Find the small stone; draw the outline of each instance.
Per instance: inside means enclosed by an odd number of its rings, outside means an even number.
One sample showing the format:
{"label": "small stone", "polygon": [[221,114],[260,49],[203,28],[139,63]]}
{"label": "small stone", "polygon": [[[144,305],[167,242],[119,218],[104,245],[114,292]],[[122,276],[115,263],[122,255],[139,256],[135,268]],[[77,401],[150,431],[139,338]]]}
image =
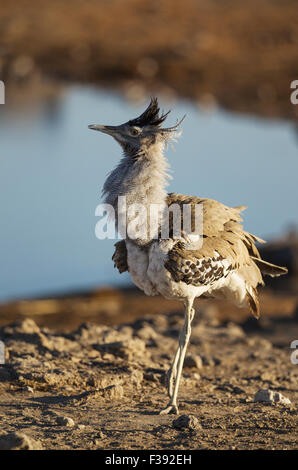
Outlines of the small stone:
{"label": "small stone", "polygon": [[257,391],[254,397],[254,402],[276,403],[280,403],[284,405],[290,405],[291,401],[286,397],[284,397],[281,393],[277,392],[267,389],[264,389]]}
{"label": "small stone", "polygon": [[189,367],[196,368],[200,370],[203,368],[203,362],[201,357],[197,355],[189,355],[185,358],[184,365],[185,367]]}
{"label": "small stone", "polygon": [[22,432],[13,432],[8,434],[0,436],[0,450],[41,450],[42,447],[39,441],[36,441]]}
{"label": "small stone", "polygon": [[29,386],[25,386],[23,390],[23,391],[31,393],[35,393],[34,392],[33,388]]}
{"label": "small stone", "polygon": [[186,415],[184,414],[173,420],[173,427],[177,429],[187,429],[193,431],[201,429],[201,426],[197,418],[193,415]]}
{"label": "small stone", "polygon": [[64,416],[58,416],[57,419],[57,424],[62,425],[60,426],[72,427],[76,424],[74,422],[71,418]]}

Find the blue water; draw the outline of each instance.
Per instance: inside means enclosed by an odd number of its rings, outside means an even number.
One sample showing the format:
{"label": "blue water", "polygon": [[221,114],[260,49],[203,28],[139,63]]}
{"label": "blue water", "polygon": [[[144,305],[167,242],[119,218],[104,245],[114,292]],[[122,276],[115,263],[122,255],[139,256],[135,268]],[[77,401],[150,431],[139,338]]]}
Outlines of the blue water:
{"label": "blue water", "polygon": [[[0,106],[0,186],[1,190],[0,211],[1,230],[0,249],[0,299],[17,298],[87,288],[99,285],[115,285],[129,283],[129,277],[115,271],[111,259],[114,241],[109,240],[99,241],[94,234],[96,219],[94,212],[100,200],[100,193],[105,177],[120,157],[120,147],[108,136],[88,130],[87,125],[91,123],[117,124],[136,116],[143,108],[128,103],[116,95],[85,87],[71,87],[56,101],[26,113],[9,110],[9,104]],[[173,179],[168,189],[172,191],[214,198],[228,205],[245,205],[249,207],[245,214],[245,228],[262,237],[271,238],[279,235],[292,224],[298,224],[298,188],[297,184],[298,166],[297,137],[291,123],[275,120],[265,120],[218,111],[212,114],[203,113],[188,102],[181,101],[174,105],[169,125],[186,113],[182,136],[175,146],[175,150],[169,149],[168,154],[173,172]]]}

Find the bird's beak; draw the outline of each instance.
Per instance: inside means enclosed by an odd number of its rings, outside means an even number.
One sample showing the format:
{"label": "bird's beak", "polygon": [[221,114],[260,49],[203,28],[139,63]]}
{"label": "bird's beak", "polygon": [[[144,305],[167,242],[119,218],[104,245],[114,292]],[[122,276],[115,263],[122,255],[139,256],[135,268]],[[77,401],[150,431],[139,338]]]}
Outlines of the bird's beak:
{"label": "bird's beak", "polygon": [[111,135],[114,135],[117,131],[118,130],[117,126],[108,126],[96,124],[94,125],[89,125],[88,128],[94,130]]}

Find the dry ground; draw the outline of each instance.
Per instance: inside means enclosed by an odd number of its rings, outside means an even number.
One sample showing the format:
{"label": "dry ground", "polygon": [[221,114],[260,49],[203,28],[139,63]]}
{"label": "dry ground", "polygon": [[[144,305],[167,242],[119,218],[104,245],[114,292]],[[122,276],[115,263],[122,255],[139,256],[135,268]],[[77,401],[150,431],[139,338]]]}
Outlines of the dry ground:
{"label": "dry ground", "polygon": [[[174,415],[162,416],[155,414],[168,402],[164,386],[165,374],[176,346],[178,333],[184,318],[179,312],[166,315],[155,315],[114,327],[85,323],[72,332],[66,333],[38,327],[34,321],[27,319],[0,328],[0,337],[6,344],[6,364],[0,367],[0,417],[1,425],[0,448],[3,443],[3,436],[15,431],[23,432],[31,442],[28,447],[50,449],[292,449],[297,448],[297,390],[298,366],[291,363],[289,344],[294,339],[298,339],[298,318],[268,319],[260,323],[247,321],[240,326],[229,322],[224,324],[203,315],[200,320],[195,319],[189,353],[180,390],[180,413],[193,415],[199,419],[200,428],[193,430],[173,428]],[[261,389],[269,389],[280,392],[292,401],[292,405],[253,403],[254,394]],[[71,427],[61,424],[61,417],[72,418]]]}

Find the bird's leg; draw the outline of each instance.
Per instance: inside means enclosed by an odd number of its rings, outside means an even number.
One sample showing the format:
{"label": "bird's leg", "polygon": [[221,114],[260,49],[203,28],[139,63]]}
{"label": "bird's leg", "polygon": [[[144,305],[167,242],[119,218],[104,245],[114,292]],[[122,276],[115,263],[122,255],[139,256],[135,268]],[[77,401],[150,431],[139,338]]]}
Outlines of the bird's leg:
{"label": "bird's leg", "polygon": [[[180,343],[182,340],[182,335],[185,334],[185,330],[184,332],[185,324],[179,336],[179,346],[175,354],[174,358],[172,362],[169,370],[167,374],[168,388],[168,394],[170,398],[172,397],[173,393],[174,384],[176,380],[177,374],[177,364],[180,353],[181,352]],[[191,323],[194,317],[195,313],[195,309],[193,307],[191,310],[191,314],[190,323]],[[185,308],[187,308],[187,306],[185,303]]]}
{"label": "bird's leg", "polygon": [[191,322],[194,316],[194,309],[192,308],[193,300],[191,301],[187,301],[185,305],[185,318],[184,325],[179,337],[179,346],[176,353],[169,372],[169,376],[168,393],[170,397],[170,401],[165,409],[161,410],[160,414],[166,414],[173,413],[178,414],[177,397],[178,393],[179,385],[181,378],[182,370],[187,347],[191,333]]}

